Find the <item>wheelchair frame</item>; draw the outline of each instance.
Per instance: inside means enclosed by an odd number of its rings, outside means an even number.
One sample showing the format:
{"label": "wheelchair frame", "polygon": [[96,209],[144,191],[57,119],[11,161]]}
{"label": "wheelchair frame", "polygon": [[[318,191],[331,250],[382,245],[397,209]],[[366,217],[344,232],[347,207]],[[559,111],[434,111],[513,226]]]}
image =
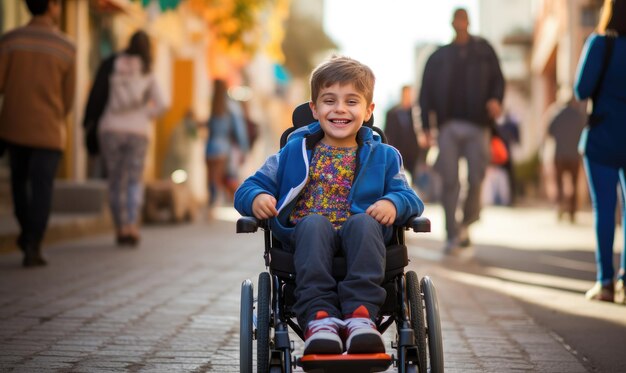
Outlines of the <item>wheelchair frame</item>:
{"label": "wheelchair frame", "polygon": [[[242,217],[237,222],[237,233],[255,233],[260,227],[264,232],[264,260],[267,271],[260,273],[256,299],[252,280],[246,279],[241,286],[240,325],[240,372],[253,372],[253,340],[256,340],[256,362],[258,373],[289,373],[299,365],[306,371],[343,372],[347,369],[351,371],[385,371],[393,363],[400,373],[427,372],[444,372],[443,346],[437,297],[433,281],[426,275],[420,281],[414,271],[404,271],[409,259],[403,231],[411,229],[416,232],[430,232],[430,221],[424,217],[415,217],[404,226],[394,226],[394,242],[402,249],[396,254],[401,256],[403,261],[400,268],[386,268],[384,286],[387,291],[387,298],[375,322],[381,335],[395,322],[397,333],[391,347],[397,350],[397,356],[385,354],[372,354],[309,355],[301,357],[293,356],[294,344],[289,335],[289,328],[304,341],[304,332],[295,320],[295,314],[289,309],[293,304],[293,288],[295,284],[295,274],[287,269],[273,265],[272,251],[280,249],[281,244],[273,237],[268,220],[259,220],[253,217]],[[304,103],[294,110],[293,123],[312,123],[308,104]],[[281,148],[286,141],[288,134],[299,126],[295,125],[281,135]],[[386,142],[383,132],[372,125],[373,119],[363,125],[371,126]]]}

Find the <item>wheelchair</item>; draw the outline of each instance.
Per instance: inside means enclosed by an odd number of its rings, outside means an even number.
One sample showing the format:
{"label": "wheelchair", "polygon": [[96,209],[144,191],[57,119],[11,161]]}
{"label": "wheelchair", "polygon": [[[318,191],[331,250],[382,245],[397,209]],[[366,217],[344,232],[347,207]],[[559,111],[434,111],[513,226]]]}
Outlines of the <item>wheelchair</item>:
{"label": "wheelchair", "polygon": [[[292,254],[281,249],[281,243],[273,236],[268,221],[242,216],[237,222],[236,233],[255,233],[260,227],[264,232],[264,260],[267,271],[259,274],[256,297],[252,280],[246,279],[241,286],[240,321],[240,372],[253,372],[253,341],[256,340],[256,368],[258,373],[289,373],[299,365],[304,371],[327,372],[372,372],[385,371],[393,364],[399,373],[428,372],[444,372],[443,346],[437,297],[433,281],[426,275],[420,280],[415,272],[403,270],[409,263],[404,231],[411,229],[415,232],[430,232],[430,221],[424,217],[415,217],[403,226],[394,226],[393,242],[387,246],[385,276],[383,285],[388,295],[375,321],[381,335],[395,322],[396,335],[390,346],[397,351],[395,356],[386,353],[370,354],[310,355],[299,357],[293,356],[294,343],[290,338],[289,329],[304,341],[304,330],[297,324],[292,307],[294,303],[295,273]],[[298,128],[315,121],[306,102],[295,109],[292,118],[293,126],[284,132],[280,142],[282,148],[286,142],[289,134]],[[336,255],[333,262],[333,276],[339,281],[345,276],[346,268],[345,258]],[[370,126],[385,141],[384,133],[373,125],[373,117],[363,125]]]}

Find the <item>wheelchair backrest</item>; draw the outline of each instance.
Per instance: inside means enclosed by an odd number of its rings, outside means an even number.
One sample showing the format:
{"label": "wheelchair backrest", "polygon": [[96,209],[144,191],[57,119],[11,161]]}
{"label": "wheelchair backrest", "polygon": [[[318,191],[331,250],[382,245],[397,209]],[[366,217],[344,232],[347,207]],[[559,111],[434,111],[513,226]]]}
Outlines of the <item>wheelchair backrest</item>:
{"label": "wheelchair backrest", "polygon": [[[290,134],[297,129],[304,126],[317,121],[314,117],[308,102],[305,102],[294,109],[292,116],[292,126],[283,132],[284,133],[281,135],[280,144],[281,149],[286,143]],[[383,143],[387,143],[387,139],[382,130],[374,125],[374,115],[372,114],[369,120],[363,123],[363,125],[370,127],[379,135],[380,135]]]}

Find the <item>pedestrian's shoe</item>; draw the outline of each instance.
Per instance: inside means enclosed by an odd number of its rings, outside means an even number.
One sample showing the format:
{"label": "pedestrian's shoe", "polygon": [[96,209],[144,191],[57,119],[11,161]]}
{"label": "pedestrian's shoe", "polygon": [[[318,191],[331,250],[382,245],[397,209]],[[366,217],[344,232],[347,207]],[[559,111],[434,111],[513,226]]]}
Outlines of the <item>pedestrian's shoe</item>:
{"label": "pedestrian's shoe", "polygon": [[365,306],[361,305],[345,320],[346,327],[345,331],[346,335],[346,347],[348,355],[349,354],[385,353],[385,350],[383,338],[375,324],[370,317],[369,313]]}
{"label": "pedestrian's shoe", "polygon": [[570,224],[576,224],[576,216],[574,212],[570,212],[569,217]]}
{"label": "pedestrian's shoe", "polygon": [[471,244],[471,239],[470,241],[468,226],[466,225],[461,225],[458,233],[457,240],[458,246],[463,247],[461,248],[469,247]]}
{"label": "pedestrian's shoe", "polygon": [[140,237],[139,235],[129,234],[118,234],[116,237],[116,244],[119,246],[130,246],[135,247],[139,245],[140,241]]}
{"label": "pedestrian's shoe", "polygon": [[613,302],[615,293],[614,285],[612,282],[608,285],[604,285],[600,282],[596,282],[592,288],[586,292],[585,297],[589,300],[595,300],[609,302]]}
{"label": "pedestrian's shoe", "polygon": [[456,239],[448,239],[443,249],[443,253],[446,255],[452,255],[455,253],[454,252],[458,251],[459,247]]}
{"label": "pedestrian's shoe", "polygon": [[305,338],[304,355],[321,354],[343,354],[343,345],[341,337],[339,335],[340,330],[343,325],[343,321],[337,318],[330,317],[326,311],[318,311],[314,320],[310,321],[306,327]]}
{"label": "pedestrian's shoe", "polygon": [[471,259],[474,255],[474,249],[472,245],[464,247],[460,246],[457,239],[450,239],[447,240],[443,250],[444,254],[448,256],[455,257],[462,259]]}
{"label": "pedestrian's shoe", "polygon": [[127,236],[127,244],[134,247],[138,246],[140,242],[140,238],[139,234],[131,234]]}
{"label": "pedestrian's shoe", "polygon": [[557,209],[557,220],[560,221],[562,220],[565,213],[564,207],[560,206]]}
{"label": "pedestrian's shoe", "polygon": [[119,246],[123,246],[128,244],[128,236],[123,234],[117,234],[116,237],[116,244]]}
{"label": "pedestrian's shoe", "polygon": [[32,267],[43,266],[47,265],[47,261],[42,257],[40,249],[40,245],[27,244],[22,247],[23,253],[24,251],[24,256],[22,264],[23,267]]}
{"label": "pedestrian's shoe", "polygon": [[618,280],[615,285],[614,294],[614,301],[619,304],[626,305],[626,297],[624,285],[624,280]]}

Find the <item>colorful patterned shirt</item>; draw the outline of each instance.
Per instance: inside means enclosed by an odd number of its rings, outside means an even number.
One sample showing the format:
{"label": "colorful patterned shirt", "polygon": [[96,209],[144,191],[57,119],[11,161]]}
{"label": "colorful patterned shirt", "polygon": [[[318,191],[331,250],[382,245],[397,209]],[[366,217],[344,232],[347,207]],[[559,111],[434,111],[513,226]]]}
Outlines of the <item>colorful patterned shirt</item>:
{"label": "colorful patterned shirt", "polygon": [[316,147],[309,169],[309,179],[297,201],[289,219],[292,224],[296,224],[301,219],[312,214],[317,214],[327,217],[336,229],[340,228],[350,215],[350,206],[348,201],[356,166],[356,157],[357,147],[346,148],[329,146],[320,142]]}

